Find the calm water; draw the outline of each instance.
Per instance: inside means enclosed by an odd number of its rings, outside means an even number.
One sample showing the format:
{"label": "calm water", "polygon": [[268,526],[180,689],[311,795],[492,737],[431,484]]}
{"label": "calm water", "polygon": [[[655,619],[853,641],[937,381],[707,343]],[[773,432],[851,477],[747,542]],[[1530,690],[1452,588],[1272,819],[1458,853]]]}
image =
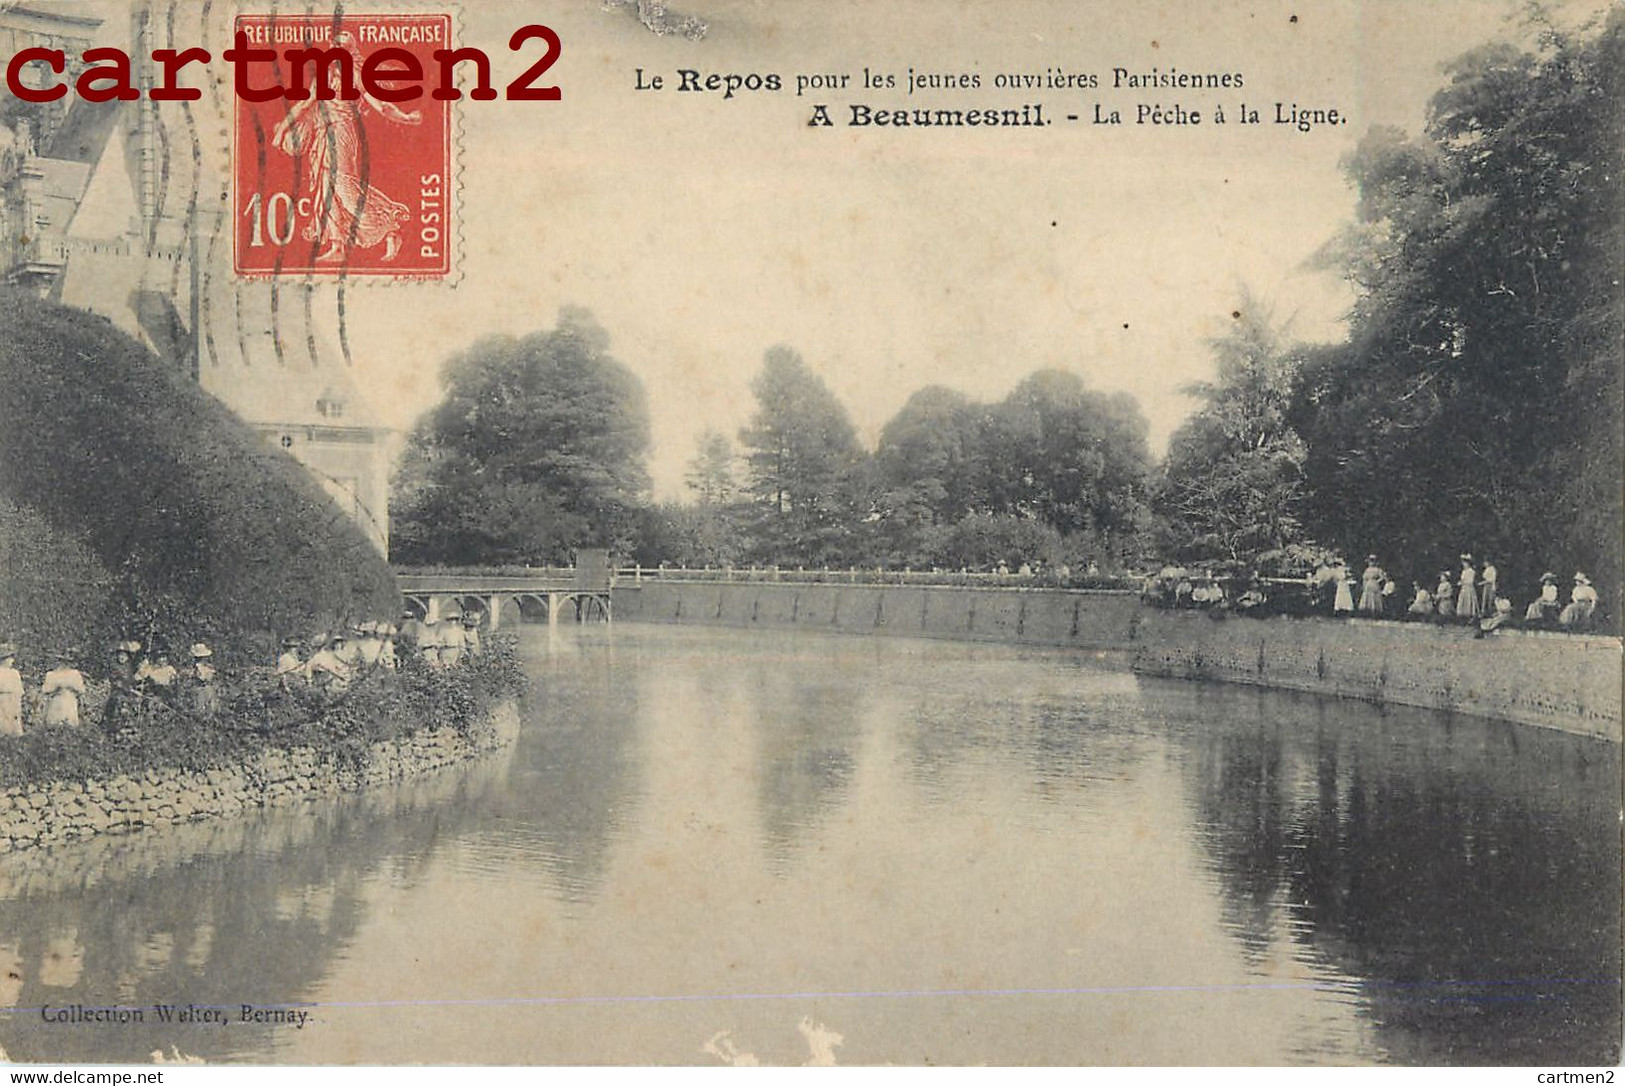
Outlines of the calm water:
{"label": "calm water", "polygon": [[[625,625],[564,630],[554,645],[530,633],[535,690],[516,749],[393,791],[265,815],[0,859],[0,1043],[14,1059],[147,1061],[151,1052],[254,1062],[906,1062],[987,1063],[1616,1062],[1621,1021],[1619,748],[1544,731],[1253,690],[1136,679],[1118,661],[993,646]],[[158,1024],[157,1003],[308,1005],[306,1026]],[[45,1024],[39,1007],[144,1006],[142,1025]]]}

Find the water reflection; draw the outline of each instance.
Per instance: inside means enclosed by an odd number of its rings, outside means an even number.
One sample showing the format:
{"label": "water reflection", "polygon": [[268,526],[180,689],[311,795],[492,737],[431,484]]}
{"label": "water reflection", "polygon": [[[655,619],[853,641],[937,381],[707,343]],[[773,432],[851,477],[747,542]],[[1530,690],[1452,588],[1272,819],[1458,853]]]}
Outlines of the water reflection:
{"label": "water reflection", "polygon": [[[518,747],[504,758],[373,796],[0,861],[0,1001],[20,1010],[0,1021],[0,1042],[14,1058],[137,1059],[171,1045],[209,1058],[307,1062],[761,1062],[1143,1063],[1612,1061],[1620,1027],[1618,748],[1569,736],[1245,689],[1137,680],[1120,665],[1063,653],[793,632],[581,627],[533,643],[534,690]],[[42,1027],[31,1006],[165,1001],[315,1003],[309,1028]]]}
{"label": "water reflection", "polygon": [[[0,914],[0,959],[7,967],[0,1044],[13,1060],[145,1062],[154,1049],[217,1057],[268,1053],[279,1042],[277,1031],[256,1024],[164,1026],[153,1005],[178,1002],[226,1008],[234,1018],[242,1002],[279,1005],[302,1002],[364,919],[360,887],[371,878],[406,887],[415,883],[437,844],[476,825],[483,802],[507,772],[500,755],[463,773],[445,774],[393,791],[329,801],[292,810],[89,841],[5,857]],[[142,1008],[141,1022],[46,1023],[38,1009],[40,1007]]]}
{"label": "water reflection", "polygon": [[1300,946],[1361,981],[1367,1010],[1396,1057],[1441,1062],[1534,1062],[1556,1051],[1587,1063],[1616,1060],[1620,1013],[1620,853],[1617,828],[1620,769],[1617,748],[1531,729],[1467,720],[1442,721],[1412,710],[1349,712],[1331,702],[1224,691],[1188,721],[1188,778],[1238,939],[1252,949],[1268,943],[1284,928]]}

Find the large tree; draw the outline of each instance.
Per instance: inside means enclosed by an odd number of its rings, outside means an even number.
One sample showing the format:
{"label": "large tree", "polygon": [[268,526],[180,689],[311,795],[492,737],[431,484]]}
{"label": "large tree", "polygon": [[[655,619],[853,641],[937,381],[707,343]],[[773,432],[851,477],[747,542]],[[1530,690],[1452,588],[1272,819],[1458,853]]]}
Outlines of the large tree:
{"label": "large tree", "polygon": [[1267,312],[1252,297],[1244,297],[1226,334],[1211,341],[1216,373],[1212,380],[1187,386],[1185,391],[1200,398],[1201,406],[1172,436],[1155,504],[1166,528],[1167,548],[1183,560],[1221,559],[1251,561],[1262,553],[1302,541],[1301,508],[1304,496],[1305,444],[1287,420],[1299,355],[1287,348]]}
{"label": "large tree", "polygon": [[685,483],[699,505],[707,508],[724,506],[733,500],[736,488],[735,466],[737,458],[732,442],[725,433],[708,428],[699,439],[695,456],[688,464],[684,479]]}
{"label": "large tree", "polygon": [[520,337],[489,337],[448,361],[442,375],[446,397],[415,427],[395,481],[393,557],[404,563],[564,562],[578,546],[625,546],[649,486],[645,461],[650,439],[646,397],[638,377],[608,353],[608,336],[585,311],[565,309],[555,329]]}
{"label": "large tree", "polygon": [[853,556],[860,511],[856,508],[857,468],[863,456],[847,412],[819,376],[793,351],[780,345],[767,351],[762,369],[750,383],[758,405],[749,424],[740,432],[752,509],[753,556],[756,560],[807,565],[838,563]]}
{"label": "large tree", "polygon": [[994,511],[1030,511],[1063,533],[1089,532],[1106,540],[1132,533],[1144,499],[1150,460],[1147,439],[1148,425],[1134,398],[1126,394],[1110,395],[1089,390],[1077,375],[1057,370],[1039,370],[1021,381],[1000,406],[1001,432],[1010,444],[990,455],[990,463],[1003,463],[1006,482],[1018,484],[1021,508]]}
{"label": "large tree", "polygon": [[1360,195],[1359,218],[1339,252],[1358,293],[1349,343],[1306,368],[1294,419],[1310,445],[1306,469],[1314,496],[1310,517],[1318,532],[1355,550],[1372,549],[1400,569],[1439,569],[1461,549],[1495,558],[1505,583],[1527,594],[1540,567],[1584,568],[1602,576],[1605,597],[1618,595],[1621,544],[1622,256],[1625,252],[1625,208],[1621,202],[1625,52],[1625,9],[1614,7],[1602,28],[1576,35],[1546,27],[1528,49],[1499,43],[1469,52],[1452,64],[1420,138],[1373,129],[1347,164]]}

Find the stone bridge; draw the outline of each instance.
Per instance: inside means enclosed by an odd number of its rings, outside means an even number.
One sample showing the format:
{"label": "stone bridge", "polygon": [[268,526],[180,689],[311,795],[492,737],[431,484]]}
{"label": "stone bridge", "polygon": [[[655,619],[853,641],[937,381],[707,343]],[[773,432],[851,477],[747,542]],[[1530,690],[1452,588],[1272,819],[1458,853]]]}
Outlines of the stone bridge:
{"label": "stone bridge", "polygon": [[442,573],[397,567],[397,580],[409,609],[421,616],[440,617],[452,604],[461,610],[473,609],[481,613],[488,629],[499,629],[504,622],[524,618],[557,624],[562,613],[576,621],[612,620],[612,609],[609,572],[601,568],[588,567],[573,569],[544,568],[520,573]]}

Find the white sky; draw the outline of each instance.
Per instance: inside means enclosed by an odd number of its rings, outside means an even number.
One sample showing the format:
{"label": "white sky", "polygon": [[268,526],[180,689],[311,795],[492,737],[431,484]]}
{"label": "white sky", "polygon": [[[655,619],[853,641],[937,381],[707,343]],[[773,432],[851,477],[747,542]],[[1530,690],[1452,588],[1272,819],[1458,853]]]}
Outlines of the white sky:
{"label": "white sky", "polygon": [[[790,344],[829,382],[869,443],[913,390],[932,382],[995,399],[1035,367],[1069,368],[1097,389],[1133,392],[1149,418],[1156,452],[1191,406],[1175,389],[1210,372],[1204,339],[1220,331],[1245,284],[1305,339],[1339,338],[1349,295],[1336,278],[1305,263],[1352,215],[1354,197],[1337,164],[1372,123],[1417,129],[1446,59],[1501,32],[1520,5],[1493,0],[1215,3],[886,3],[672,0],[711,24],[703,42],[653,36],[626,12],[581,4],[464,3],[459,37],[496,57],[500,79],[519,70],[506,39],[525,22],[547,21],[562,37],[561,103],[460,102],[463,274],[457,285],[355,285],[347,301],[362,383],[385,421],[404,427],[438,398],[437,370],[444,358],[486,332],[522,333],[552,325],[561,304],[592,309],[650,393],[656,496],[680,497],[683,466],[705,426],[735,432],[752,410],[747,384],[769,345]],[[846,105],[975,107],[1042,101],[1056,123],[1047,129],[846,129]],[[865,66],[902,74],[908,69],[981,73],[982,92],[845,91],[796,99],[795,72],[850,72],[856,84]],[[786,92],[735,97],[633,90],[635,67],[673,82],[675,68],[782,74]],[[1131,116],[1137,100],[1231,112],[1227,126],[1106,129],[1060,119],[1100,104]],[[1111,67],[1242,72],[1243,91],[1110,90]],[[1274,101],[1341,108],[1349,124],[1304,134],[1283,126],[1234,124],[1242,100],[1269,120]],[[994,92],[988,85],[997,71],[1041,72],[1047,65],[1100,74],[1099,91]],[[836,129],[807,128],[813,100],[829,103]]]}

